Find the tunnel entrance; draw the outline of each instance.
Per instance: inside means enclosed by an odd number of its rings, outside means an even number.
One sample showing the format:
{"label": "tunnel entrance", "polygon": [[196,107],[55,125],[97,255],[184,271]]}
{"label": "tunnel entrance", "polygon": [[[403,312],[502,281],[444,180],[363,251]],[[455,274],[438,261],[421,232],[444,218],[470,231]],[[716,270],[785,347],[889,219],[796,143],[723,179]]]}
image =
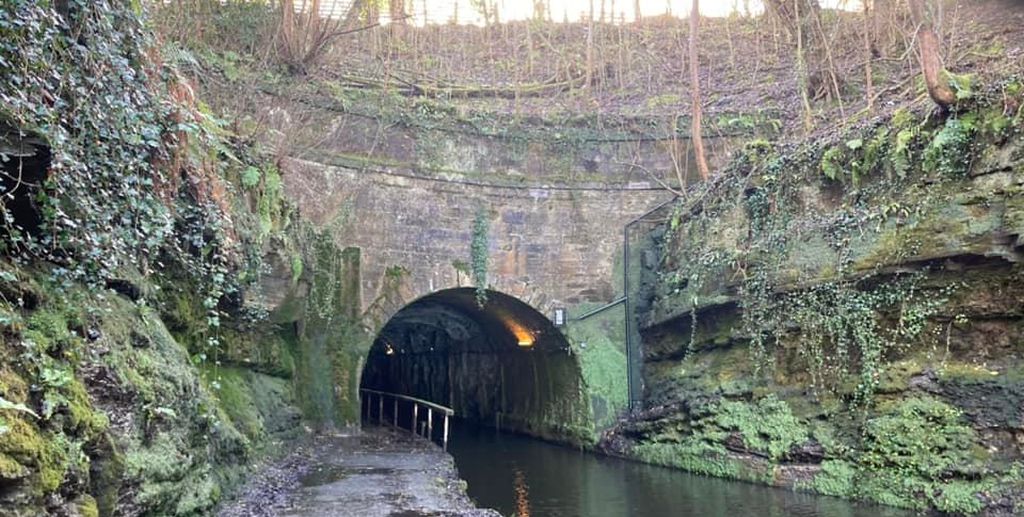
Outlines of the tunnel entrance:
{"label": "tunnel entrance", "polygon": [[395,314],[380,331],[373,344],[361,378],[361,388],[406,395],[454,408],[457,418],[552,440],[575,443],[588,432],[589,413],[578,364],[565,337],[544,315],[518,299],[495,291],[489,291],[486,305],[479,307],[474,288],[456,288],[437,292],[414,301]]}

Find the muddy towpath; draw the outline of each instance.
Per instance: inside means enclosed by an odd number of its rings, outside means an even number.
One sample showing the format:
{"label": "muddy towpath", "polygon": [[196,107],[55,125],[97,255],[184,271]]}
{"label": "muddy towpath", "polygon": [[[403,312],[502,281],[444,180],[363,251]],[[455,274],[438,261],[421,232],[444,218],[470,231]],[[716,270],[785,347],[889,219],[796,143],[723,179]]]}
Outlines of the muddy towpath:
{"label": "muddy towpath", "polygon": [[227,502],[217,514],[221,517],[263,516],[302,517],[308,516],[397,517],[501,517],[496,511],[477,508],[465,493],[465,483],[459,479],[452,457],[433,444],[404,432],[381,428],[369,428],[363,430],[319,436],[282,458],[263,467],[253,475],[233,500]]}

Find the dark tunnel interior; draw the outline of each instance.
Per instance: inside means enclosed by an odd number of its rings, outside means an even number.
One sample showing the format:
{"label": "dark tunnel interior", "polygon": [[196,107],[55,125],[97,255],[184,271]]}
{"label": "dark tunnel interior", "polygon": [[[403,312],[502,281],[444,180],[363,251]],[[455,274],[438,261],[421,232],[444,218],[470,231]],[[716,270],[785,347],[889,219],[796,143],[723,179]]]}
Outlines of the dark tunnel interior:
{"label": "dark tunnel interior", "polygon": [[411,396],[451,407],[460,419],[555,440],[563,439],[586,425],[587,415],[578,365],[564,336],[544,315],[513,297],[491,290],[483,307],[477,305],[475,288],[457,288],[438,292],[414,301],[394,315],[379,333],[371,349],[361,380],[361,388]]}

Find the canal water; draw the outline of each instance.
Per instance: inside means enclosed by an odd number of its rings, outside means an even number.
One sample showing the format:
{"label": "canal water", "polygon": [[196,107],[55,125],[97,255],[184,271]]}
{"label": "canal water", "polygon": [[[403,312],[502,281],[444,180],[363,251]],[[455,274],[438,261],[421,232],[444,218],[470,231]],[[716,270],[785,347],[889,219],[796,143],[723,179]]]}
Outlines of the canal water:
{"label": "canal water", "polygon": [[482,507],[494,508],[508,517],[727,517],[755,516],[776,517],[907,517],[912,513],[873,505],[860,505],[836,498],[817,496],[739,482],[703,477],[675,470],[596,455],[520,436],[499,433],[492,429],[473,427],[462,421],[456,423],[448,451],[454,456],[460,476],[468,482],[468,494]]}

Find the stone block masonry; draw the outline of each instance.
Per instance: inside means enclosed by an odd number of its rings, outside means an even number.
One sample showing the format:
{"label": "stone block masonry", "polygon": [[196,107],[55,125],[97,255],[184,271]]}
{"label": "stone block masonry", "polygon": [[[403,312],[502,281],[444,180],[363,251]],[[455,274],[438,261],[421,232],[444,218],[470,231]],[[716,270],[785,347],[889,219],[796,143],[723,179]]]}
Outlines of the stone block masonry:
{"label": "stone block masonry", "polygon": [[[339,248],[360,247],[362,254],[362,306],[374,311],[374,301],[391,300],[372,317],[379,325],[408,302],[441,289],[473,285],[468,268],[473,222],[478,210],[485,210],[490,224],[488,282],[493,289],[516,297],[548,315],[553,307],[605,302],[615,299],[621,289],[613,279],[613,265],[621,250],[621,230],[626,223],[670,196],[666,191],[647,187],[573,187],[489,185],[481,182],[455,181],[384,171],[356,170],[289,158],[282,167],[286,195],[297,205],[302,217],[329,231]],[[398,287],[385,280],[389,273],[402,273]],[[398,296],[383,290],[397,287]]]}

